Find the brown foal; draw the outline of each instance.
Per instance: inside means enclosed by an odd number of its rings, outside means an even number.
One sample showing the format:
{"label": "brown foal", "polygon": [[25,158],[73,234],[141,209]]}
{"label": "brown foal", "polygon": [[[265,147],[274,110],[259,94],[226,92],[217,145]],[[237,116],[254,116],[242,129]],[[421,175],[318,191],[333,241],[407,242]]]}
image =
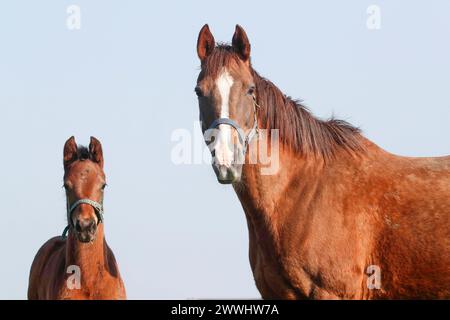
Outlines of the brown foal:
{"label": "brown foal", "polygon": [[[284,95],[274,84],[259,75],[252,67],[250,60],[250,44],[244,30],[237,25],[231,45],[216,45],[209,28],[205,25],[198,36],[197,51],[202,64],[195,91],[198,96],[203,131],[213,128],[218,131],[211,149],[213,156],[213,166],[220,183],[232,183],[244,210],[249,228],[250,262],[256,284],[263,298],[300,299],[369,299],[450,298],[450,157],[418,158],[396,156],[382,149],[361,135],[358,129],[343,121],[333,119],[326,121],[317,119],[301,104]],[[272,174],[263,174],[264,164],[250,163],[247,149],[262,149],[259,140],[249,138],[255,126],[261,131],[276,129],[279,136],[279,166]],[[235,159],[245,158],[244,165]]]}
{"label": "brown foal", "polygon": [[103,156],[101,144],[96,138],[91,137],[89,149],[77,146],[73,136],[66,141],[64,148],[64,186],[66,191],[68,212],[68,235],[55,237],[47,241],[39,250],[33,262],[30,273],[28,293],[28,299],[126,299],[125,290],[113,252],[106,243],[104,235],[103,212],[103,194],[106,183],[103,167]]}

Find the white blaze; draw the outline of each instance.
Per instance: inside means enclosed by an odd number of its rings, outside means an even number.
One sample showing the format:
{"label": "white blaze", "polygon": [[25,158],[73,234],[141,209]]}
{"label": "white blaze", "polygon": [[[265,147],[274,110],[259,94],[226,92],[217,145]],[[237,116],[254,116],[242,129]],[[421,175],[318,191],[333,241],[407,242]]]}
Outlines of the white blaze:
{"label": "white blaze", "polygon": [[[220,165],[230,166],[233,160],[233,151],[231,143],[232,132],[231,131],[232,128],[228,125],[222,124],[218,128],[219,130],[215,146],[215,161]],[[219,91],[221,97],[220,118],[229,118],[229,101],[231,88],[233,84],[233,79],[226,69],[224,70],[216,80],[216,85]]]}

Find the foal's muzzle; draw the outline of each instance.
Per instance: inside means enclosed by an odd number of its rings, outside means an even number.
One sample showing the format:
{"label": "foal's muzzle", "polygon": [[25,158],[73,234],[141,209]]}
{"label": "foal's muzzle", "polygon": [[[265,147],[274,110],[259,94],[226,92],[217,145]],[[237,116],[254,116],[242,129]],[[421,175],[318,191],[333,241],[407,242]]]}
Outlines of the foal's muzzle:
{"label": "foal's muzzle", "polygon": [[79,241],[85,243],[94,241],[96,236],[97,228],[97,222],[95,219],[91,218],[92,219],[77,219],[75,223],[75,233]]}
{"label": "foal's muzzle", "polygon": [[[102,203],[97,202],[90,199],[80,199],[71,205],[69,205],[69,200],[67,203],[67,214],[68,226],[64,229],[62,237],[66,238],[67,234],[70,229],[74,230],[75,234],[79,241],[84,242],[91,242],[95,240],[97,229],[97,225],[104,221],[103,214],[103,207]],[[94,215],[87,214],[88,218],[84,215],[78,214],[74,220],[72,216],[75,209],[81,205],[87,205],[94,210]]]}

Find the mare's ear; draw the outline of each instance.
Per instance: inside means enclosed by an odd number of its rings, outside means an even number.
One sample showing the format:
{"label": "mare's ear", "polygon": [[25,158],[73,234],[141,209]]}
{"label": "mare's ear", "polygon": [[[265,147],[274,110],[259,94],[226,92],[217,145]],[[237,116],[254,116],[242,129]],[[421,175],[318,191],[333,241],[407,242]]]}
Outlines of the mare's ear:
{"label": "mare's ear", "polygon": [[103,168],[103,164],[104,164],[102,147],[100,141],[94,137],[91,136],[90,141],[89,148],[89,152],[91,156],[91,160],[97,163]]}
{"label": "mare's ear", "polygon": [[78,159],[77,145],[74,136],[71,136],[65,143],[63,153],[63,158],[64,168],[66,168],[73,162]]}
{"label": "mare's ear", "polygon": [[215,41],[213,36],[211,32],[210,31],[208,24],[205,24],[200,31],[198,38],[197,45],[197,50],[198,56],[201,61],[202,62],[211,54],[215,47]]}
{"label": "mare's ear", "polygon": [[250,43],[246,34],[244,30],[240,25],[236,25],[235,32],[232,39],[232,45],[234,49],[238,54],[243,61],[247,63],[249,61],[250,57],[250,50],[251,48]]}

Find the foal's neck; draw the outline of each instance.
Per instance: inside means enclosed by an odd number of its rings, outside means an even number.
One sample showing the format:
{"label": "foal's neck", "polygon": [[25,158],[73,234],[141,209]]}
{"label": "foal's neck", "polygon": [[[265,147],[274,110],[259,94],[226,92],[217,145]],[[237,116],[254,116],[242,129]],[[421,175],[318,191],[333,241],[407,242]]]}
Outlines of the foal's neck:
{"label": "foal's neck", "polygon": [[96,274],[93,272],[98,272],[107,267],[106,264],[106,246],[104,236],[103,224],[99,224],[96,237],[94,241],[89,243],[83,243],[78,240],[73,232],[69,232],[66,248],[66,266],[73,265],[79,266],[82,272],[89,272],[89,274]]}

